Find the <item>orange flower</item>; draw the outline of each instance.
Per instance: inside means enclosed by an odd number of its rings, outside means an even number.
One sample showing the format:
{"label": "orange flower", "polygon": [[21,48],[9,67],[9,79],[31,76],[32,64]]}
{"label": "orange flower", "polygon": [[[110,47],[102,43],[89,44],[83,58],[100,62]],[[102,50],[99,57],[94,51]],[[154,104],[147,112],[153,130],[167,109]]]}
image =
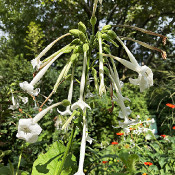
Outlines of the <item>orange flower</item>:
{"label": "orange flower", "polygon": [[144,175],[148,175],[145,173],[141,174]]}
{"label": "orange flower", "polygon": [[171,128],[175,130],[175,126],[174,126]]}
{"label": "orange flower", "polygon": [[167,136],[165,135],[159,135],[164,138]]}
{"label": "orange flower", "polygon": [[124,135],[124,133],[117,133],[115,134],[119,136]]}
{"label": "orange flower", "polygon": [[19,108],[19,112],[22,112],[22,110],[23,109]]}
{"label": "orange flower", "polygon": [[144,162],[145,165],[149,165],[150,166],[154,164],[150,162],[149,162]]}
{"label": "orange flower", "polygon": [[104,164],[108,163],[108,161],[102,161],[103,165]]}
{"label": "orange flower", "polygon": [[165,105],[171,108],[175,108],[175,105],[168,103]]}
{"label": "orange flower", "polygon": [[119,144],[117,143],[119,142],[113,142],[110,144],[115,145]]}

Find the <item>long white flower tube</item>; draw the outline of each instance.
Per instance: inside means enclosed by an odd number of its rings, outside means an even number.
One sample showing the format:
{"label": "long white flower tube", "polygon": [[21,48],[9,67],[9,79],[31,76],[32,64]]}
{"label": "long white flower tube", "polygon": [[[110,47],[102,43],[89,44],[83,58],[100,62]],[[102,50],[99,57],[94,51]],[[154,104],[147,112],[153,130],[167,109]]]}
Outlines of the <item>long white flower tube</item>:
{"label": "long white flower tube", "polygon": [[40,61],[40,58],[46,54],[49,49],[51,49],[52,46],[61,39],[65,37],[66,36],[71,35],[68,33],[64,35],[63,35],[55,40],[46,47],[35,59],[31,60],[31,63],[33,67],[33,70],[36,66],[38,70],[39,69],[41,64],[43,63]]}
{"label": "long white flower tube", "polygon": [[25,82],[19,84],[22,89],[31,95],[36,96],[37,96],[40,90],[38,89],[40,88],[38,88],[34,90],[34,85],[41,79],[48,69],[52,64],[55,60],[63,54],[63,52],[60,52],[57,56],[48,63],[45,67],[41,69],[38,73],[29,84],[27,81],[23,81]]}
{"label": "long white flower tube", "polygon": [[56,103],[50,106],[43,110],[39,113],[33,118],[33,123],[37,123],[45,114],[53,108],[57,106],[62,104],[62,102],[57,102],[59,103]]}
{"label": "long white flower tube", "polygon": [[91,109],[90,106],[83,101],[83,96],[85,84],[85,74],[86,70],[87,58],[87,52],[84,52],[84,53],[83,68],[82,73],[80,85],[80,97],[78,101],[74,103],[71,107],[72,110],[74,110],[78,108],[81,108],[82,110],[86,109],[86,107],[90,109]]}
{"label": "long white flower tube", "polygon": [[[87,132],[86,134],[87,130],[87,127],[86,118],[84,114],[83,115],[83,130],[81,143],[80,152],[79,163],[79,167],[77,173],[73,174],[76,175],[85,175],[83,171],[83,168],[85,156],[85,150],[86,146]],[[83,110],[83,114],[85,111],[86,110]]]}
{"label": "long white flower tube", "polygon": [[99,48],[99,74],[100,80],[99,93],[101,97],[103,94],[103,93],[107,93],[106,92],[104,81],[104,71],[103,62],[102,47],[102,42],[101,33],[98,33]]}
{"label": "long white flower tube", "polygon": [[124,48],[127,53],[130,60],[133,64],[138,65],[139,65],[137,61],[133,55],[127,47],[119,37],[117,36],[116,38],[121,44]]}
{"label": "long white flower tube", "polygon": [[10,107],[8,109],[14,110],[19,108],[19,104],[15,99],[13,93],[11,91],[12,95],[12,105],[10,105]]}

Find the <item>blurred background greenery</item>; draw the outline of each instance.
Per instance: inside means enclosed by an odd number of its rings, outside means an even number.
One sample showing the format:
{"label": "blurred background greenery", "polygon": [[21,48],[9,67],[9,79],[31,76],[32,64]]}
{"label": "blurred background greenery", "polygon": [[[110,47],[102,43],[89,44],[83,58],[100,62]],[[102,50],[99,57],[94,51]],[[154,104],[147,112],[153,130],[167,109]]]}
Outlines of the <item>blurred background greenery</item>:
{"label": "blurred background greenery", "polygon": [[[28,105],[21,105],[22,110],[28,114],[33,115],[37,113],[33,99],[23,92],[19,87],[19,82],[31,80],[33,71],[30,61],[36,57],[42,50],[46,46],[56,38],[66,33],[71,29],[76,28],[79,21],[82,21],[87,27],[89,33],[91,33],[91,27],[89,21],[92,11],[93,0],[19,0],[0,0],[0,98],[0,148],[1,152],[6,152],[0,158],[0,162],[7,164],[9,160],[17,165],[19,152],[22,141],[16,139],[17,125],[19,119],[27,115],[18,111],[13,111],[7,108],[12,104],[11,93],[11,88],[14,93],[16,99],[18,95],[30,97]],[[143,120],[152,115],[156,116],[158,128],[158,134],[174,135],[172,128],[175,124],[173,113],[172,109],[166,106],[167,103],[175,104],[175,99],[174,95],[175,89],[175,59],[174,55],[175,43],[174,37],[175,33],[175,5],[174,0],[161,0],[157,1],[153,0],[113,0],[103,0],[103,4],[99,6],[96,13],[97,17],[96,32],[106,24],[121,25],[130,25],[139,27],[159,33],[168,37],[166,46],[161,43],[161,38],[145,34],[131,29],[119,27],[113,27],[113,30],[120,36],[125,36],[140,40],[156,47],[163,49],[167,52],[167,59],[164,61],[159,53],[152,51],[130,41],[126,42],[127,47],[131,50],[140,64],[149,66],[152,70],[154,74],[154,86],[144,93],[140,93],[138,88],[127,83],[129,77],[135,75],[126,69],[120,64],[117,65],[121,79],[125,84],[123,91],[123,95],[131,99],[130,107],[133,112],[131,117],[135,117],[139,114]],[[105,141],[110,143],[114,137],[115,133],[117,129],[113,128],[117,123],[118,107],[114,108],[113,112],[108,111],[111,107],[111,100],[95,96],[87,100],[94,107],[88,114],[89,135],[96,140],[98,144]],[[32,144],[28,147],[24,148],[25,155],[21,167],[31,168],[33,162],[37,153],[43,151],[47,151],[47,146],[56,140],[63,139],[67,141],[69,134],[61,131],[55,121],[60,118],[64,122],[65,118],[61,118],[55,110],[51,114],[47,114],[41,124],[43,131],[39,138],[39,142]],[[48,71],[40,83],[41,93],[37,99],[38,103],[44,100],[43,94],[45,97],[50,93],[59,74],[67,59],[67,55],[59,60]],[[67,98],[67,94],[69,82],[64,82],[53,97],[54,101],[58,101]],[[72,37],[67,37],[55,45],[47,54],[53,53],[67,44],[71,41]],[[113,55],[128,59],[123,47],[114,48],[111,46]],[[73,101],[77,100],[79,83],[75,83],[74,97]],[[81,67],[76,70],[75,76],[79,79]],[[91,91],[94,95],[95,93],[92,82]],[[79,154],[77,148],[77,155]]]}

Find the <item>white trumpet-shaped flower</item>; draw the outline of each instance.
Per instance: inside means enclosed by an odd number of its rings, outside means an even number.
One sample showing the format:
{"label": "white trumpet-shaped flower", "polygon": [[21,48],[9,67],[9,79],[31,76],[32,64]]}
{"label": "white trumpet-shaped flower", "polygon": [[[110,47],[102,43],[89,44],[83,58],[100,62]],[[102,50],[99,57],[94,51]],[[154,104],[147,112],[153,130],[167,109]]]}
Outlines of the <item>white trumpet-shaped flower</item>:
{"label": "white trumpet-shaped flower", "polygon": [[140,87],[140,91],[143,92],[143,91],[151,86],[153,86],[153,75],[152,70],[148,67],[144,65],[145,66],[140,66],[138,63],[136,64],[130,62],[126,60],[122,59],[121,58],[106,54],[104,54],[102,55],[108,56],[115,59],[128,68],[132,70],[137,72],[139,75],[140,76],[136,79],[131,79],[130,77],[130,83],[134,84],[135,85],[139,85]]}
{"label": "white trumpet-shaped flower", "polygon": [[40,89],[38,88],[34,90],[34,86],[43,76],[51,65],[57,58],[63,54],[63,52],[61,52],[56,56],[55,57],[55,58],[50,61],[45,67],[40,70],[30,83],[26,82],[28,81],[24,81],[24,82],[19,84],[21,88],[29,94],[35,96],[37,96],[40,91]]}
{"label": "white trumpet-shaped flower", "polygon": [[63,116],[70,115],[73,113],[70,111],[70,106],[67,106],[65,111],[63,111],[63,112],[58,109],[57,108],[58,113],[61,113],[59,114]]}
{"label": "white trumpet-shaped flower", "polygon": [[72,110],[74,110],[78,108],[81,108],[83,110],[87,108],[91,109],[90,106],[81,99],[78,100],[78,101],[74,103],[71,107]]}
{"label": "white trumpet-shaped flower", "polygon": [[39,69],[42,64],[42,61],[41,63],[40,59],[41,58],[37,59],[38,58],[31,60],[31,63],[33,67],[34,70],[36,66],[36,68],[38,71]]}
{"label": "white trumpet-shaped flower", "polygon": [[22,101],[24,104],[28,103],[28,97],[24,97],[18,96]]}
{"label": "white trumpet-shaped flower", "polygon": [[71,34],[66,34],[58,38],[48,45],[35,59],[31,60],[31,63],[33,67],[33,69],[36,67],[38,71],[39,69],[42,64],[42,62],[40,60],[41,57],[45,55],[48,51],[50,49],[51,49],[52,46],[58,41],[62,38],[68,35],[69,35]]}
{"label": "white trumpet-shaped flower", "polygon": [[[125,108],[125,110],[128,117],[130,115],[132,111],[131,111],[129,106]],[[119,111],[119,116],[118,117],[123,119],[125,117],[122,112],[123,111]]]}
{"label": "white trumpet-shaped flower", "polygon": [[129,78],[130,83],[135,85],[139,85],[140,87],[140,91],[143,92],[143,91],[151,86],[153,86],[153,75],[152,71],[149,67],[145,66],[141,66],[138,72],[139,75],[137,79],[135,79]]}
{"label": "white trumpet-shaped flower", "polygon": [[37,96],[39,94],[40,90],[41,89],[37,88],[34,90],[34,86],[30,84],[26,81],[22,82],[24,83],[19,83],[20,87],[29,94],[35,96]]}
{"label": "white trumpet-shaped flower", "polygon": [[40,134],[42,130],[42,129],[37,123],[33,123],[33,119],[29,118],[30,119],[20,119],[19,122],[18,128],[18,132],[16,136],[17,137],[20,139],[24,140],[30,143],[33,143],[37,141],[39,133]]}
{"label": "white trumpet-shaped flower", "polygon": [[12,105],[10,105],[10,107],[8,109],[14,110],[19,108],[19,104],[15,99],[13,93],[12,94]]}
{"label": "white trumpet-shaped flower", "polygon": [[38,136],[41,132],[42,130],[41,128],[37,123],[45,114],[53,108],[63,103],[61,102],[57,102],[59,103],[56,103],[50,106],[39,113],[32,119],[20,119],[19,122],[18,128],[18,132],[16,136],[20,139],[26,140],[27,142],[32,143],[36,142],[38,138]]}
{"label": "white trumpet-shaped flower", "polygon": [[84,52],[83,68],[81,79],[80,86],[80,97],[78,101],[74,103],[71,107],[72,110],[74,110],[78,108],[82,108],[80,109],[85,110],[87,108],[91,109],[89,105],[83,101],[83,96],[85,84],[85,75],[87,60],[87,54],[88,53]]}

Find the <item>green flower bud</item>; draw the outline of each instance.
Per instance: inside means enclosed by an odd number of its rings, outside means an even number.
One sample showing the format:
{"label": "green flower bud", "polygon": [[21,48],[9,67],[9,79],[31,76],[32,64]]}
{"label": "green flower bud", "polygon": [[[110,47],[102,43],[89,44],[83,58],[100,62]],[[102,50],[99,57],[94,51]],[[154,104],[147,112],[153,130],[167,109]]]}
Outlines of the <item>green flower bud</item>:
{"label": "green flower bud", "polygon": [[89,50],[89,45],[87,43],[83,45],[83,51],[86,52]]}
{"label": "green flower bud", "polygon": [[76,37],[79,37],[79,35],[81,31],[77,29],[72,29],[68,31],[70,32],[68,33],[72,33],[70,34]]}
{"label": "green flower bud", "polygon": [[86,26],[80,21],[78,24],[78,29],[81,31],[85,34],[86,32]]}
{"label": "green flower bud", "polygon": [[111,53],[110,48],[106,47],[103,48],[106,53],[110,54]]}
{"label": "green flower bud", "polygon": [[80,31],[79,36],[80,40],[85,43],[86,41],[86,37],[84,33]]}
{"label": "green flower bud", "polygon": [[111,30],[110,30],[106,33],[112,38],[110,39],[115,39],[117,36],[115,32]]}
{"label": "green flower bud", "polygon": [[109,75],[109,70],[105,65],[104,67],[104,71],[106,75]]}
{"label": "green flower bud", "polygon": [[98,38],[98,39],[102,37],[102,33],[98,31],[96,35]]}
{"label": "green flower bud", "polygon": [[110,37],[106,34],[102,34],[102,38],[106,40],[107,41],[111,41]]}
{"label": "green flower bud", "polygon": [[64,100],[61,102],[63,106],[69,106],[70,105],[70,101],[65,99],[66,100]]}
{"label": "green flower bud", "polygon": [[79,45],[77,45],[74,49],[73,53],[82,53],[82,47]]}
{"label": "green flower bud", "polygon": [[105,25],[102,29],[101,31],[104,32],[111,29],[113,27],[110,25]]}
{"label": "green flower bud", "polygon": [[72,61],[70,62],[74,62],[77,58],[78,60],[79,54],[80,53],[73,53],[71,56],[70,60]]}
{"label": "green flower bud", "polygon": [[97,18],[94,16],[92,16],[90,20],[91,25],[94,26],[95,26],[96,22],[97,22]]}
{"label": "green flower bud", "polygon": [[71,45],[75,45],[73,44],[77,45],[81,43],[80,39],[77,38],[75,39],[71,42]]}
{"label": "green flower bud", "polygon": [[70,53],[72,50],[72,48],[73,50],[75,46],[71,46],[70,45],[66,46],[63,50],[62,49],[63,53]]}

